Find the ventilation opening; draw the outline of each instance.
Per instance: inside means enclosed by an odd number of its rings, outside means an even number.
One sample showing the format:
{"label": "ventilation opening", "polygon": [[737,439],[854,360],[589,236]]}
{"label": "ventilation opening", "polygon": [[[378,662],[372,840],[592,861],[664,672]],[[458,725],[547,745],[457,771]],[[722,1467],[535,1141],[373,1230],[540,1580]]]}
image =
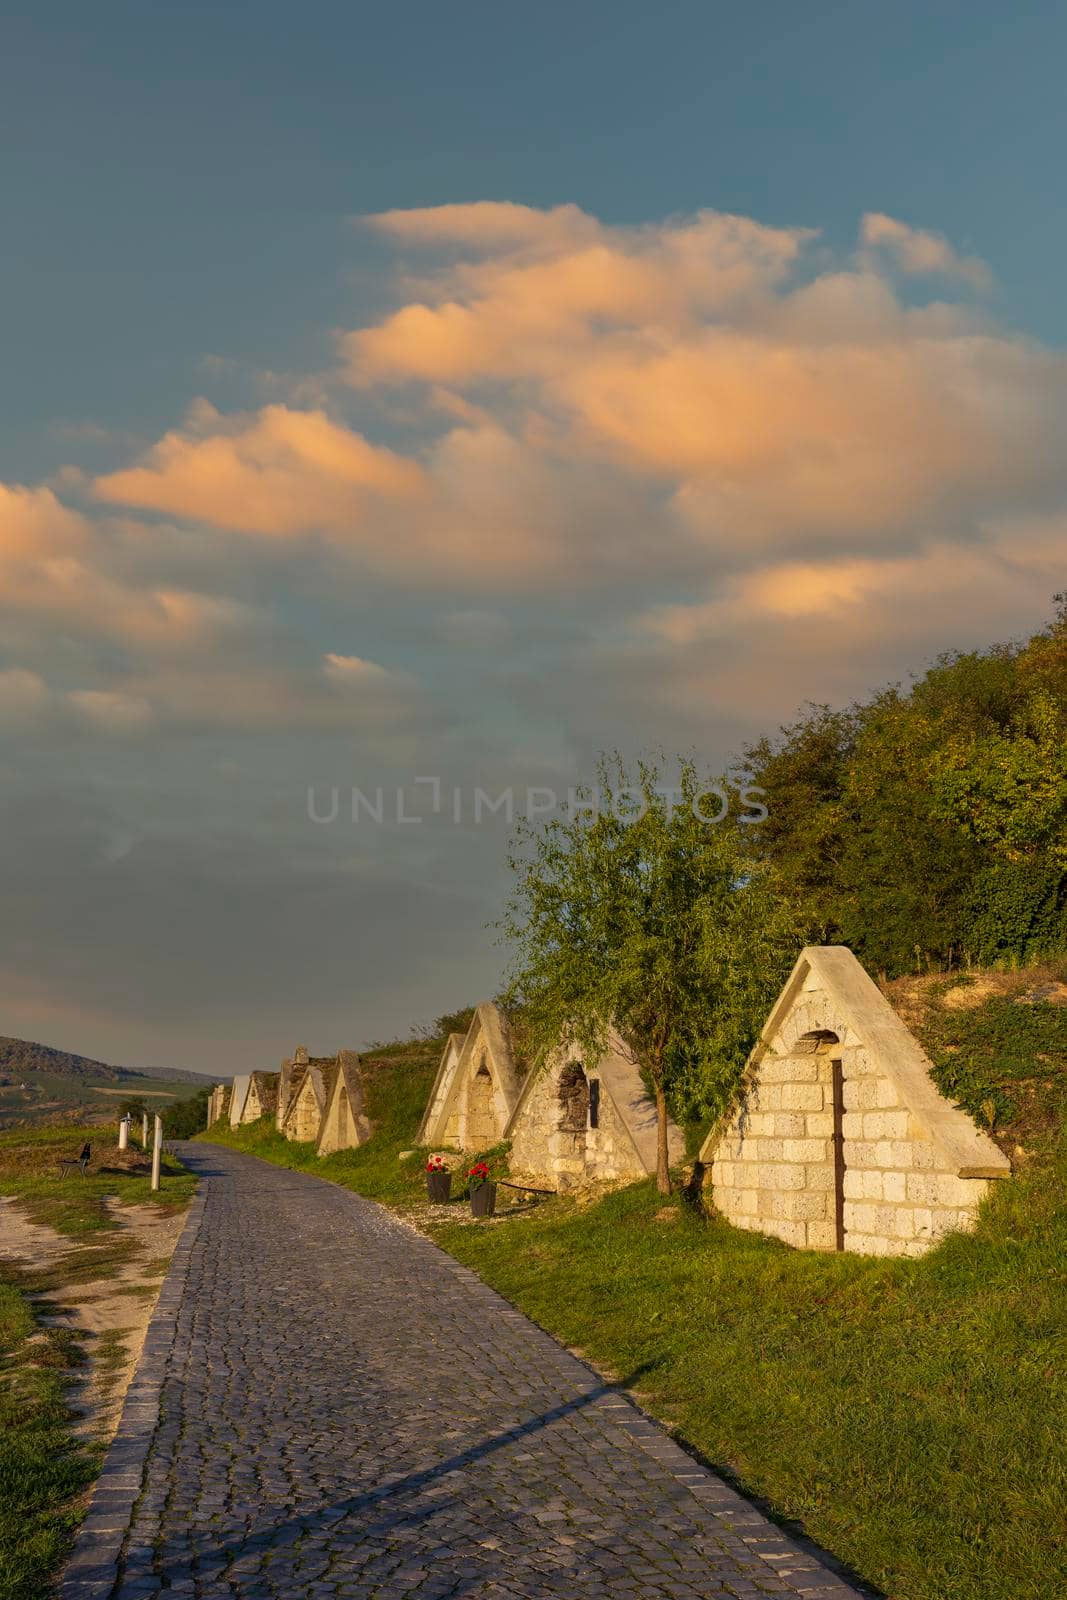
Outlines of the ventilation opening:
{"label": "ventilation opening", "polygon": [[558,1094],[560,1109],[559,1130],[573,1132],[584,1131],[589,1124],[590,1096],[590,1087],[580,1062],[573,1062],[564,1068],[560,1076]]}
{"label": "ventilation opening", "polygon": [[800,1037],[796,1042],[794,1049],[795,1053],[802,1054],[827,1053],[831,1048],[839,1043],[839,1036],[831,1030],[815,1030]]}

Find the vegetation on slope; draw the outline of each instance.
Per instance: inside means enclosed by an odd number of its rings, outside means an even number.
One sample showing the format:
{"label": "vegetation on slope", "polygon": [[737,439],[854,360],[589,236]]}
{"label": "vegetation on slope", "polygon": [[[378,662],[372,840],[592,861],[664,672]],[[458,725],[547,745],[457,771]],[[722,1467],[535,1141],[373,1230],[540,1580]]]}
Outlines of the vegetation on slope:
{"label": "vegetation on slope", "polygon": [[995,645],[986,650],[945,655],[906,690],[894,685],[845,710],[813,705],[791,725],[745,750],[745,766],[766,793],[767,819],[751,831],[753,848],[777,871],[783,891],[806,919],[811,942],[848,944],[870,969],[892,976],[998,962],[1030,962],[1067,951],[1067,597],[1060,595],[1056,620],[1027,643]]}

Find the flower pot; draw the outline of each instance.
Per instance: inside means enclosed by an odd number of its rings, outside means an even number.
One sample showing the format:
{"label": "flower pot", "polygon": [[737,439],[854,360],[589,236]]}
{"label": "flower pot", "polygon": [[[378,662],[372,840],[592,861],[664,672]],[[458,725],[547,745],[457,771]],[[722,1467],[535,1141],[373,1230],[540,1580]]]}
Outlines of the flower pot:
{"label": "flower pot", "polygon": [[497,1185],[492,1182],[484,1182],[470,1191],[471,1214],[476,1217],[490,1217],[494,1215]]}
{"label": "flower pot", "polygon": [[446,1170],[436,1170],[427,1172],[427,1191],[430,1202],[435,1203],[446,1203],[450,1200],[451,1172]]}

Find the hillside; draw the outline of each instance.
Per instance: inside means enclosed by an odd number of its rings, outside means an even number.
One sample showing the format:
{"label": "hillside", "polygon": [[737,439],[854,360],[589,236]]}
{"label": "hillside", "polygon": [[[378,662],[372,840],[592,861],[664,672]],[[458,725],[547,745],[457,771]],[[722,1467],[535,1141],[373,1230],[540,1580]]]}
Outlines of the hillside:
{"label": "hillside", "polygon": [[1067,961],[1060,960],[1007,971],[988,970],[893,980],[884,987],[889,1001],[929,1055],[938,1087],[987,1129],[1016,1166],[1067,1121]]}
{"label": "hillside", "polygon": [[185,1082],[200,1086],[206,1081],[206,1075],[183,1069],[144,1068],[136,1069],[112,1065],[36,1042],[0,1035],[0,1075],[9,1077],[35,1073],[44,1073],[57,1077],[70,1077],[84,1082],[121,1084],[149,1079],[160,1079],[170,1083]]}
{"label": "hillside", "polygon": [[186,1070],[134,1069],[116,1066],[32,1041],[0,1035],[0,1128],[56,1123],[105,1122],[113,1119],[124,1102],[136,1102],[152,1112],[190,1094],[192,1086],[203,1086],[211,1080]]}

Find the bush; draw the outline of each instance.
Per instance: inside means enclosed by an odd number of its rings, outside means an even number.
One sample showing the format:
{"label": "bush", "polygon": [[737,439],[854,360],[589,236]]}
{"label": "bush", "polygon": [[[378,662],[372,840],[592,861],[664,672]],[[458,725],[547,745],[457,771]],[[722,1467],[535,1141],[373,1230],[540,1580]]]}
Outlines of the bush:
{"label": "bush", "polygon": [[207,1124],[208,1106],[212,1090],[211,1086],[205,1086],[187,1099],[174,1102],[166,1108],[162,1114],[164,1136],[169,1139],[190,1139],[204,1130]]}

